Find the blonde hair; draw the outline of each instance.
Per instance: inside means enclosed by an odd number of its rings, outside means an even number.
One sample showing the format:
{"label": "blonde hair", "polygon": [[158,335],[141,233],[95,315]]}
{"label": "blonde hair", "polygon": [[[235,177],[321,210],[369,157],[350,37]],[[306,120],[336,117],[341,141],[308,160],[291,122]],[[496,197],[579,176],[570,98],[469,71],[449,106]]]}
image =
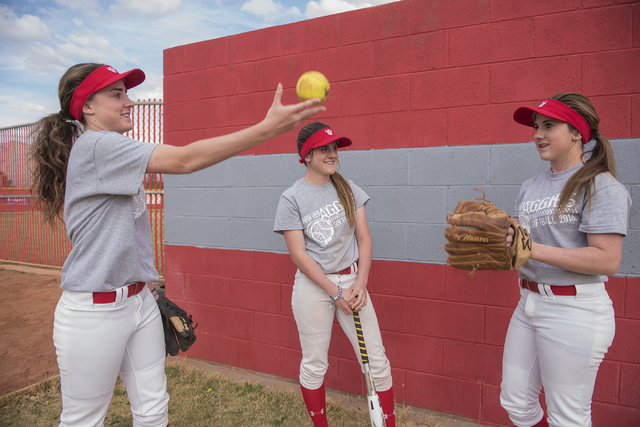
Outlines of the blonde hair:
{"label": "blonde hair", "polygon": [[[355,202],[353,192],[349,184],[344,177],[337,172],[330,175],[330,179],[336,190],[340,201],[345,211],[346,217],[351,228],[356,228]],[[302,146],[308,138],[319,130],[329,128],[328,125],[318,122],[313,122],[303,127],[300,131],[297,138],[297,144],[298,154],[300,155]],[[313,157],[313,149],[307,154]]]}
{"label": "blonde hair", "polygon": [[[589,159],[584,162],[584,166],[571,176],[563,188],[555,213],[560,214],[565,210],[574,195],[576,202],[586,193],[590,210],[592,197],[591,187],[595,182],[595,177],[601,173],[609,172],[615,178],[615,161],[610,142],[598,132],[600,119],[592,103],[586,96],[576,93],[559,93],[550,98],[563,103],[579,113],[588,123],[595,142],[594,148],[584,154],[591,153]],[[568,123],[571,130],[578,131],[575,127]]]}
{"label": "blonde hair", "polygon": [[74,92],[84,79],[103,64],[88,63],[75,65],[68,69],[59,82],[58,94],[61,108],[60,112],[51,114],[40,119],[36,124],[33,132],[35,139],[30,149],[30,157],[33,165],[31,190],[37,197],[36,207],[44,213],[44,220],[54,229],[56,222],[56,218],[62,219],[62,214],[65,192],[67,167],[70,153],[74,140],[82,133],[78,122],[70,114],[71,101]]}

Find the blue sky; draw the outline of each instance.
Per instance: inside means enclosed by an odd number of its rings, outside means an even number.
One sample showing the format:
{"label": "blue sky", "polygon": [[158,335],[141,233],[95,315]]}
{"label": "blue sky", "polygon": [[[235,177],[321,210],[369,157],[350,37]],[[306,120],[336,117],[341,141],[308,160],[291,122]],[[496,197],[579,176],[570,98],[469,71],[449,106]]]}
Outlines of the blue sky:
{"label": "blue sky", "polygon": [[73,64],[83,62],[109,63],[121,72],[133,68],[142,68],[148,77],[144,83],[129,92],[132,99],[162,99],[162,70],[163,50],[167,48],[346,11],[393,2],[398,0],[119,0],[0,0],[0,109],[0,128],[35,121],[45,115],[59,110],[57,87],[60,77]]}

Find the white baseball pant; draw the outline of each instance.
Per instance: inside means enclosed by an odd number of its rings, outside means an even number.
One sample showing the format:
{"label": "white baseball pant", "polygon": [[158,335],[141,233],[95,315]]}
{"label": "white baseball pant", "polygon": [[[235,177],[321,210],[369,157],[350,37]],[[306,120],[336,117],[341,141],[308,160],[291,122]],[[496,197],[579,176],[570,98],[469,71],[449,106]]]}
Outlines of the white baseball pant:
{"label": "white baseball pant", "polygon": [[[318,285],[298,270],[295,277],[292,298],[292,307],[299,334],[302,351],[302,359],[300,367],[300,382],[303,387],[312,390],[316,390],[323,384],[324,376],[328,368],[328,353],[334,316],[336,316],[340,325],[351,343],[362,367],[362,365],[353,316],[347,316],[334,303],[332,307],[328,294]],[[371,300],[367,294],[368,302],[359,313],[366,345],[372,377],[376,390],[380,392],[389,390],[392,386],[391,368],[384,349],[376,314]],[[356,281],[357,273],[347,275],[327,274],[329,279],[347,289]]]}
{"label": "white baseball pant", "polygon": [[63,292],[55,311],[53,336],[60,373],[62,401],[62,410],[59,427],[82,426],[102,426],[110,403],[118,373],[124,382],[131,407],[134,427],[164,427],[168,425],[168,405],[169,397],[166,390],[164,334],[160,313],[154,298],[147,286],[138,294],[127,298],[126,287],[118,289],[116,303],[94,304],[92,292]]}
{"label": "white baseball pant", "polygon": [[512,422],[519,427],[533,426],[541,420],[544,414],[539,402],[539,396],[542,386],[545,392],[549,425],[553,427],[591,427],[591,401],[599,366],[612,342],[615,334],[615,323],[613,306],[603,283],[576,285],[577,296],[555,296],[547,289],[548,295],[543,295],[521,288],[521,299],[513,314],[506,337],[503,359],[503,377],[501,387],[501,404],[507,411]]}

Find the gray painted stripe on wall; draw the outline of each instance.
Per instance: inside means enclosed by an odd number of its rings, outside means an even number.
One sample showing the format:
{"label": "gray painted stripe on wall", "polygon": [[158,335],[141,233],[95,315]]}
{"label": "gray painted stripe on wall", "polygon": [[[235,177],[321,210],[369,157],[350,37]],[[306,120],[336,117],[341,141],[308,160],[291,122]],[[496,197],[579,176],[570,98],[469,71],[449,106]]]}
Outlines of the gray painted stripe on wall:
{"label": "gray painted stripe on wall", "polygon": [[[512,212],[517,194],[523,181],[546,170],[549,163],[541,161],[532,143],[487,145],[356,151],[341,151],[339,171],[365,190],[371,196],[366,212],[374,244],[374,258],[379,259],[445,264],[446,258],[444,233],[447,212],[453,212],[459,200],[480,196],[474,187],[484,189],[489,200],[502,209]],[[305,173],[305,167],[299,164],[296,154],[271,155],[235,157],[213,167],[187,176],[165,175],[165,238],[167,244],[239,250],[251,250],[286,253],[283,236],[272,232],[274,217],[280,194]],[[618,179],[628,188],[633,201],[620,275],[640,276],[640,139],[612,140],[616,162]]]}

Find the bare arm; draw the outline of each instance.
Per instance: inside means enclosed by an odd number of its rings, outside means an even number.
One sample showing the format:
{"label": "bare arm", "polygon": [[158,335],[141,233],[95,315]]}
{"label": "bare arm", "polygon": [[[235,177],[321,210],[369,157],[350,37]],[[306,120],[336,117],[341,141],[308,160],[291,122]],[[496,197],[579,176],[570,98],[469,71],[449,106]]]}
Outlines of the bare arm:
{"label": "bare arm", "polygon": [[231,134],[197,141],[182,147],[178,147],[167,145],[159,145],[153,152],[149,160],[146,173],[188,174],[213,165],[249,149],[273,137],[294,129],[300,123],[327,108],[316,106],[320,99],[315,99],[291,105],[281,105],[283,89],[280,83],[275,94],[274,101],[264,120],[253,126]]}
{"label": "bare arm", "polygon": [[[290,257],[297,268],[310,279],[324,290],[330,296],[335,298],[338,294],[338,286],[333,283],[322,271],[320,267],[307,253],[302,230],[287,230],[283,232]],[[339,299],[336,304],[345,314],[350,315],[351,311],[345,300]],[[349,294],[349,289],[343,290],[343,297]]]}
{"label": "bare arm", "polygon": [[358,311],[367,304],[367,297],[366,288],[372,261],[372,240],[370,235],[366,218],[365,209],[364,204],[356,210],[356,221],[355,236],[357,241],[359,254],[358,267],[358,273],[356,281],[351,288],[353,292],[349,304],[353,310]]}
{"label": "bare arm", "polygon": [[535,242],[532,242],[532,250],[530,259],[570,271],[587,274],[604,275],[610,276],[615,275],[620,266],[622,253],[623,239],[623,235],[611,233],[609,234],[587,234],[588,246],[580,248],[562,248],[550,246]]}

